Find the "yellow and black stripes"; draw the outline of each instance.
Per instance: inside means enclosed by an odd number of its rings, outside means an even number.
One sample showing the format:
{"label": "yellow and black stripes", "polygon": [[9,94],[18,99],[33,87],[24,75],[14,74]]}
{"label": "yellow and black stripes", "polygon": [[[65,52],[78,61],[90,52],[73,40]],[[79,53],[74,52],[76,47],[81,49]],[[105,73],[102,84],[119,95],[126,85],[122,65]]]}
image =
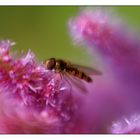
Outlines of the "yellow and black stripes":
{"label": "yellow and black stripes", "polygon": [[46,68],[46,69],[51,70],[55,70],[55,72],[62,73],[60,72],[65,72],[69,74],[70,75],[77,77],[77,78],[85,80],[87,82],[92,82],[92,78],[89,76],[84,72],[80,70],[76,67],[73,66],[73,64],[72,66],[70,62],[65,61],[61,59],[49,58],[51,59],[49,59],[45,61],[44,60],[44,64]]}
{"label": "yellow and black stripes", "polygon": [[87,82],[92,82],[92,80],[88,75],[81,71],[76,68],[70,67],[68,68],[66,68],[66,72],[69,74],[81,79],[85,80]]}

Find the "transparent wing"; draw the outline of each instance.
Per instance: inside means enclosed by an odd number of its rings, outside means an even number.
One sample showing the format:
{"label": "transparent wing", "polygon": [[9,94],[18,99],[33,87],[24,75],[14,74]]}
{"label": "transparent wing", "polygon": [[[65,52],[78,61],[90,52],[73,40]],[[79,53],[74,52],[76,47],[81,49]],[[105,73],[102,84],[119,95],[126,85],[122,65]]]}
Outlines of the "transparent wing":
{"label": "transparent wing", "polygon": [[73,76],[74,75],[69,75],[68,73],[64,72],[60,73],[56,73],[54,76],[55,80],[60,79],[64,81],[68,87],[67,87],[70,91],[71,94],[74,89],[75,89],[81,93],[83,94],[87,94],[88,92],[86,85],[83,80]]}
{"label": "transparent wing", "polygon": [[84,66],[76,64],[73,64],[71,65],[82,71],[90,75],[101,75],[102,73],[98,70],[97,69],[86,66]]}
{"label": "transparent wing", "polygon": [[87,94],[88,93],[85,83],[80,79],[76,77],[70,75],[66,73],[64,73],[64,77],[66,80],[66,82],[67,80],[73,90],[75,87],[77,89],[82,93]]}

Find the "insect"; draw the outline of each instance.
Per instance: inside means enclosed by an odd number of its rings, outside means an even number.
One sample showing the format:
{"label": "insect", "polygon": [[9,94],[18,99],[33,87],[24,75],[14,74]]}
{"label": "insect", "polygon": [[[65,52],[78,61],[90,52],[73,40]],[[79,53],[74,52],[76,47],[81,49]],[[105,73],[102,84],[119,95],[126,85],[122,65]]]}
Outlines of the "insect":
{"label": "insect", "polygon": [[69,81],[78,87],[82,90],[85,91],[85,87],[83,83],[80,81],[82,80],[88,83],[94,82],[93,81],[93,80],[90,75],[100,75],[101,73],[101,72],[93,68],[83,66],[75,64],[72,64],[71,62],[60,59],[52,58],[45,60],[44,63],[46,69],[50,70],[54,70],[56,72],[54,73],[59,73],[63,79],[63,77],[67,78],[67,81]]}

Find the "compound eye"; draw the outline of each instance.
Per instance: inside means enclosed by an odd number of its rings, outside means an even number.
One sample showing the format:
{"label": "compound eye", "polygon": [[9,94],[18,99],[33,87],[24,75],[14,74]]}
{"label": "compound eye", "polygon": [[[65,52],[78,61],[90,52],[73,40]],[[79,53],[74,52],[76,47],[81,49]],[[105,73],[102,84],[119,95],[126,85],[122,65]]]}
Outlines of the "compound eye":
{"label": "compound eye", "polygon": [[50,60],[46,60],[44,63],[44,64],[46,68],[46,69],[50,70],[54,69],[54,68],[56,64],[55,60],[53,59],[48,59]]}

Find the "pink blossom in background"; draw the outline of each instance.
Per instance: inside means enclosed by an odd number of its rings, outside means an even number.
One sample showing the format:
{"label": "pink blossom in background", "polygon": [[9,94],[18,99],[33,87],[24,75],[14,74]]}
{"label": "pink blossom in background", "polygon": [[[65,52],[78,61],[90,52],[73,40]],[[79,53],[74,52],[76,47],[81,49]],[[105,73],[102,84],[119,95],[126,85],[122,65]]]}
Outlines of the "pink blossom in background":
{"label": "pink blossom in background", "polygon": [[[102,76],[94,78],[94,87],[90,89],[91,94],[87,98],[87,103],[85,104],[86,112],[89,112],[85,116],[85,121],[90,122],[87,126],[89,133],[112,133],[115,131],[106,131],[113,125],[114,121],[120,120],[123,116],[132,115],[140,112],[140,51],[140,43],[139,38],[135,35],[133,31],[129,29],[127,25],[123,23],[120,19],[113,14],[111,15],[108,11],[99,9],[95,10],[91,9],[89,10],[85,10],[80,12],[77,16],[70,19],[69,25],[70,31],[73,41],[79,45],[83,45],[88,51],[92,56],[96,57],[97,65],[100,69],[102,73]],[[122,127],[121,131],[124,132]]]}
{"label": "pink blossom in background", "polygon": [[124,118],[119,121],[116,122],[115,121],[110,129],[111,133],[116,134],[140,134],[140,116],[136,114],[134,114],[134,115],[128,118],[122,117]]}

